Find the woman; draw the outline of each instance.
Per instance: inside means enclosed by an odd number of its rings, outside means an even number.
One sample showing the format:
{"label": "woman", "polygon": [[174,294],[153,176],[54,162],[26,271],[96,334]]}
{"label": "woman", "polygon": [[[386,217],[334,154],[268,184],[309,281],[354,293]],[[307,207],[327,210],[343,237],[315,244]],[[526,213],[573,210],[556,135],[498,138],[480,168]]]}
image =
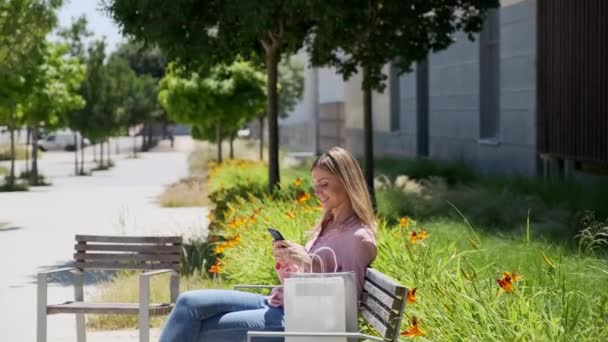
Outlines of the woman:
{"label": "woman", "polygon": [[[366,268],[376,256],[375,227],[375,220],[370,198],[362,172],[357,162],[349,152],[339,147],[334,147],[319,157],[313,164],[311,171],[315,195],[321,202],[323,209],[323,216],[305,247],[290,241],[277,241],[273,243],[273,254],[277,262],[275,266],[281,282],[292,265],[303,265],[308,269],[319,270],[317,264],[325,264],[325,271],[336,269],[343,272],[355,271],[357,279],[358,295],[361,295]],[[247,330],[284,331],[282,306],[283,300],[282,288],[275,288],[269,297],[251,293],[223,290],[202,290],[186,292],[180,295],[160,338],[161,342],[245,341]],[[338,265],[334,265],[333,255],[320,251],[325,247],[329,247],[335,252]],[[318,251],[319,259],[323,261],[313,263],[311,255]],[[274,341],[283,340],[277,338],[264,341]]]}

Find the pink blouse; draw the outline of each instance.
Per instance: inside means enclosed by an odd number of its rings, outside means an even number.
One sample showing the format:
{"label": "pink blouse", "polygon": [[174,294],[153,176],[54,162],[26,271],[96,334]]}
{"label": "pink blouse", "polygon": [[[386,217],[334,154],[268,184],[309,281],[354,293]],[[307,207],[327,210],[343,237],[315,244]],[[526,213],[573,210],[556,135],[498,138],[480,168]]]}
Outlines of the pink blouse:
{"label": "pink blouse", "polygon": [[[324,222],[321,230],[317,231],[306,245],[305,248],[309,253],[318,255],[318,258],[314,257],[315,272],[334,272],[334,268],[337,272],[347,272],[351,271],[355,272],[357,282],[358,298],[361,295],[363,286],[366,269],[376,257],[377,251],[375,238],[372,232],[354,215],[342,223],[342,227],[338,227],[325,232],[325,228],[330,221]],[[268,299],[269,305],[280,307],[283,305],[283,288],[274,288],[271,293]],[[291,267],[282,267],[277,262],[275,269],[282,284],[287,274],[298,270]],[[326,249],[322,249],[322,247],[327,247],[332,249],[336,254],[337,265],[334,264],[333,254]],[[320,269],[320,264],[324,265],[324,270]],[[319,258],[322,262],[318,262]]]}

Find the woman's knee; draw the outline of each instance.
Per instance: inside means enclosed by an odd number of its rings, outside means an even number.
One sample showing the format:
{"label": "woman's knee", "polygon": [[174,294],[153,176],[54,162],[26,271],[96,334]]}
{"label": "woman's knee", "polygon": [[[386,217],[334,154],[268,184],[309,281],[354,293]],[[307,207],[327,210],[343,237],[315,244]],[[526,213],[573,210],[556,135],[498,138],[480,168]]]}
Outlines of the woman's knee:
{"label": "woman's knee", "polygon": [[189,291],[179,294],[179,295],[176,302],[176,306],[179,307],[185,308],[189,308],[193,307],[195,302],[197,302],[202,294],[198,291]]}

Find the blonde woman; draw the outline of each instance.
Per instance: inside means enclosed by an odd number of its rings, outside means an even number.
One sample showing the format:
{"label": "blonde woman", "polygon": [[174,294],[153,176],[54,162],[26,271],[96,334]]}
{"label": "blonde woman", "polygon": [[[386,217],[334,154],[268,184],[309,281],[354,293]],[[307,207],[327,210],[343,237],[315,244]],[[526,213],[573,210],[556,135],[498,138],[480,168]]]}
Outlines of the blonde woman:
{"label": "blonde woman", "polygon": [[[334,147],[319,157],[313,164],[311,171],[315,195],[320,201],[323,207],[323,214],[313,232],[312,237],[305,246],[286,240],[273,242],[273,254],[276,260],[275,268],[281,281],[291,269],[291,265],[309,265],[313,271],[318,271],[318,264],[314,263],[310,255],[327,246],[335,252],[337,265],[334,265],[333,255],[319,251],[318,255],[326,269],[336,269],[340,272],[354,271],[357,278],[358,295],[361,295],[366,268],[371,264],[377,253],[375,238],[375,229],[376,225],[370,198],[362,172],[357,162],[349,152],[339,147]],[[282,288],[275,288],[269,297],[251,293],[225,290],[200,290],[186,292],[180,295],[160,338],[161,342],[179,341],[190,342],[198,342],[245,341],[247,332],[252,330],[275,331],[283,331],[283,297]],[[256,341],[282,341],[282,338],[261,338]]]}

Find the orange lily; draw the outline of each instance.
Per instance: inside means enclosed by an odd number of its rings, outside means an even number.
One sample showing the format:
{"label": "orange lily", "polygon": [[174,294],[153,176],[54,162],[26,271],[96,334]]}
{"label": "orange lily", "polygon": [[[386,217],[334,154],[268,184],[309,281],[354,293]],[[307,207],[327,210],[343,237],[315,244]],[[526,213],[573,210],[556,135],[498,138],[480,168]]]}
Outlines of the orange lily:
{"label": "orange lily", "polygon": [[304,192],[297,196],[297,202],[299,203],[303,203],[309,200],[311,197],[310,193],[306,192]]}
{"label": "orange lily", "polygon": [[514,272],[503,272],[503,276],[499,279],[497,279],[497,283],[501,290],[505,292],[512,292],[514,291],[513,284],[523,278],[522,276],[518,275]]}
{"label": "orange lily", "polygon": [[415,316],[412,319],[412,323],[405,331],[400,334],[402,336],[408,336],[413,337],[424,336],[425,334],[418,326],[419,321],[418,320]]}
{"label": "orange lily", "polygon": [[402,217],[401,219],[400,217],[399,223],[402,228],[408,228],[409,226],[410,221],[409,217]]}
{"label": "orange lily", "polygon": [[421,240],[428,238],[431,235],[426,232],[427,231],[421,230],[419,232],[413,231],[410,234],[410,239],[411,243],[416,243]]}
{"label": "orange lily", "polygon": [[299,187],[302,183],[301,179],[300,178],[296,178],[294,181],[294,185]]}
{"label": "orange lily", "polygon": [[416,293],[417,289],[415,286],[412,290],[408,291],[407,296],[407,302],[408,304],[412,304],[416,302]]}
{"label": "orange lily", "polygon": [[294,219],[295,217],[295,216],[291,211],[287,211],[286,213],[285,211],[285,216],[289,219]]}

